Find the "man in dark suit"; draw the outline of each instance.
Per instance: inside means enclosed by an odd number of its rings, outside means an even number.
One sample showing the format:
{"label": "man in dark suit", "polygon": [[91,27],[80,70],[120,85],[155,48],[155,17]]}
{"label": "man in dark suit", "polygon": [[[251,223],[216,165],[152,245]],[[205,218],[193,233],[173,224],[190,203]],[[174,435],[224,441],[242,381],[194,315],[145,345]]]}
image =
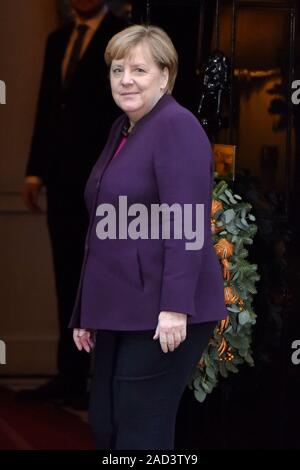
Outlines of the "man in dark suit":
{"label": "man in dark suit", "polygon": [[79,280],[84,248],[84,243],[88,222],[83,196],[86,180],[106,141],[109,128],[119,113],[112,100],[107,75],[107,69],[103,56],[106,45],[110,38],[128,24],[111,14],[104,0],[70,0],[75,14],[75,21],[49,35],[47,43],[35,125],[30,154],[26,170],[26,180],[23,192],[23,198],[28,208],[35,213],[40,212],[38,197],[42,186],[46,186],[47,198],[47,219],[52,248],[59,316],[59,336],[57,360],[58,374],[55,379],[34,391],[30,396],[41,399],[71,399],[82,396],[85,392],[89,365],[88,355],[79,355],[72,341],[72,333],[67,327],[71,315]]}

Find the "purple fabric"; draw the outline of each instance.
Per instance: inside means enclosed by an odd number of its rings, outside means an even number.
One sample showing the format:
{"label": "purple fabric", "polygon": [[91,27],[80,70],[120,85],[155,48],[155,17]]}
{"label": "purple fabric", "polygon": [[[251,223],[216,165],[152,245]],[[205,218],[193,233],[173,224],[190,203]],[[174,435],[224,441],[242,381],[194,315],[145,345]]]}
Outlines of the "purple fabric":
{"label": "purple fabric", "polygon": [[[85,192],[85,200],[90,216],[90,224],[86,239],[85,254],[79,286],[72,317],[69,326],[96,329],[121,330],[138,330],[155,329],[160,311],[164,310],[186,313],[190,324],[224,319],[228,314],[224,301],[223,282],[220,265],[213,248],[210,224],[213,169],[211,147],[204,131],[194,115],[178,104],[172,96],[164,95],[152,110],[137,123],[127,139],[126,145],[119,150],[118,157],[112,160],[120,139],[122,130],[127,120],[126,114],[121,116],[113,124],[107,143],[88,180]],[[114,239],[99,240],[96,233],[96,225],[102,217],[96,216],[96,209],[100,203],[110,203],[118,210],[119,195],[127,196],[129,205],[142,202],[149,210],[152,203],[205,204],[205,240],[202,250],[190,251],[185,249],[186,239]]]}

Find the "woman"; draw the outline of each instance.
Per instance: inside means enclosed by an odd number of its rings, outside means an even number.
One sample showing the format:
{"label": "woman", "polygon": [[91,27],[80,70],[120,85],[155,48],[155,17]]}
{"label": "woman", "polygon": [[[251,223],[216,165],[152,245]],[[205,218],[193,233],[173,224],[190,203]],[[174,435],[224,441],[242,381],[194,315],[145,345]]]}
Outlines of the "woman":
{"label": "woman", "polygon": [[[189,111],[178,104],[171,95],[177,72],[177,54],[171,41],[164,31],[157,27],[136,25],[125,29],[111,39],[105,52],[105,60],[110,69],[110,81],[113,98],[124,114],[117,119],[112,127],[107,143],[87,182],[85,197],[90,216],[90,224],[86,240],[86,251],[78,293],[70,326],[74,328],[74,340],[78,349],[90,352],[94,345],[94,332],[97,332],[95,373],[91,389],[90,420],[98,449],[173,449],[175,418],[181,396],[217,321],[226,317],[221,270],[213,249],[210,226],[212,183],[212,168],[211,147],[205,134],[197,120]],[[181,234],[175,233],[175,224],[189,219],[181,218],[185,204],[195,209],[196,204],[202,204],[204,208],[202,225],[196,234],[202,233],[202,244],[187,248],[191,238],[185,226]],[[163,204],[163,219],[154,219],[152,208]],[[138,224],[132,217],[136,213],[137,203],[145,208]],[[192,223],[199,219],[193,214]],[[166,230],[168,218],[170,233]],[[167,210],[173,206],[174,212]]]}

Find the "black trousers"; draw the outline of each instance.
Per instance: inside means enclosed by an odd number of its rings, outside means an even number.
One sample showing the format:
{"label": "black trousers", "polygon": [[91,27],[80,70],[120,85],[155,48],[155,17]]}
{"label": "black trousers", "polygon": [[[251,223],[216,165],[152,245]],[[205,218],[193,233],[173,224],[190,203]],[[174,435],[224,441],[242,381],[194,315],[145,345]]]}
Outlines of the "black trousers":
{"label": "black trousers", "polygon": [[154,330],[131,332],[123,332],[100,330],[97,333],[95,355],[95,370],[91,389],[89,419],[94,436],[97,449],[102,450],[127,450],[174,449],[176,414],[182,395],[189,380],[214,329],[216,322],[188,325],[186,340],[172,352],[164,353],[161,348],[159,340],[153,341]]}
{"label": "black trousers", "polygon": [[75,394],[84,392],[89,371],[89,355],[81,353],[76,348],[72,336],[72,330],[68,326],[74,305],[78,287],[84,252],[84,245],[88,224],[88,216],[83,199],[83,187],[72,187],[66,181],[66,186],[53,185],[47,187],[47,220],[52,250],[58,310],[59,335],[57,357],[57,366],[60,377],[65,383],[66,391]]}

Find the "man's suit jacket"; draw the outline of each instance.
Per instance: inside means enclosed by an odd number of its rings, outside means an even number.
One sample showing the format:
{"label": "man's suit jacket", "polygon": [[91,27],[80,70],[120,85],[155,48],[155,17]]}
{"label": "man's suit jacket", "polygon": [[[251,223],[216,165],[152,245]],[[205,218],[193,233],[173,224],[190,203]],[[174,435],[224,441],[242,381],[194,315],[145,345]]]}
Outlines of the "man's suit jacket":
{"label": "man's suit jacket", "polygon": [[113,101],[109,85],[108,72],[104,59],[104,52],[109,39],[116,33],[127,26],[123,21],[108,13],[104,18],[83,55],[67,90],[63,92],[61,73],[63,59],[74,25],[70,24],[50,34],[47,42],[34,131],[29,159],[26,170],[26,175],[36,175],[41,177],[46,185],[77,186],[83,188],[92,167],[104,146],[112,123],[120,113]]}
{"label": "man's suit jacket", "polygon": [[[159,312],[165,310],[188,314],[188,323],[198,323],[222,319],[227,315],[224,299],[223,282],[220,265],[213,248],[210,219],[212,190],[212,152],[207,136],[193,114],[178,104],[172,96],[164,95],[150,112],[137,122],[126,143],[116,156],[110,161],[118,145],[122,130],[128,119],[124,114],[115,121],[101,157],[92,170],[85,189],[85,198],[90,217],[90,224],[86,239],[85,254],[77,297],[70,326],[97,329],[124,330],[143,330],[156,328]],[[187,239],[130,239],[99,239],[96,230],[101,217],[96,215],[97,207],[106,202],[116,209],[118,219],[119,195],[127,196],[127,204],[143,203],[150,211],[151,204],[193,204],[204,204],[204,244],[202,250],[192,251],[186,250]]]}

